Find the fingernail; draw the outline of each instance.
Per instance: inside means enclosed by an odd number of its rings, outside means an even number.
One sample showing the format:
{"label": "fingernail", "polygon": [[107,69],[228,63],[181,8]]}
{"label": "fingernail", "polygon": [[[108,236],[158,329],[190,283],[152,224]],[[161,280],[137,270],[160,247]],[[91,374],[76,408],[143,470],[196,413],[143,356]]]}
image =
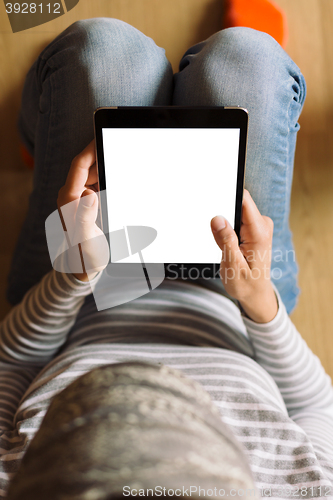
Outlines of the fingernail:
{"label": "fingernail", "polygon": [[212,230],[215,234],[216,233],[226,227],[226,222],[224,217],[220,216],[217,216],[213,219]]}
{"label": "fingernail", "polygon": [[88,194],[90,195],[83,196],[81,199],[81,203],[82,203],[84,207],[91,207],[94,203],[95,199],[95,195],[93,194]]}

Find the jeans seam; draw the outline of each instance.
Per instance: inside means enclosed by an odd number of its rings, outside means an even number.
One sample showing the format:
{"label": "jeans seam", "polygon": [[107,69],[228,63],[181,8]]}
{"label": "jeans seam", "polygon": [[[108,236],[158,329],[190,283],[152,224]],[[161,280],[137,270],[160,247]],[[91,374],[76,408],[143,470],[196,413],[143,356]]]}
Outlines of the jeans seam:
{"label": "jeans seam", "polygon": [[289,158],[290,150],[289,140],[290,134],[290,123],[289,112],[292,98],[286,108],[287,133],[286,136],[286,161],[287,169],[285,177],[285,183],[284,194],[285,192],[284,201],[284,218],[282,227],[284,228],[289,227],[289,217],[288,202],[288,198],[290,200],[291,190],[289,194],[289,185],[288,187],[290,172]]}
{"label": "jeans seam", "polygon": [[[286,151],[287,155],[288,171],[289,175],[289,165],[290,145],[288,140],[291,130],[291,121],[290,112],[291,106],[294,100],[300,107],[298,117],[296,121],[295,126],[297,125],[301,110],[300,100],[301,94],[301,85],[299,84],[299,100],[295,101],[294,96],[291,96],[287,108],[287,117],[286,115],[288,127],[287,136],[287,144]],[[285,198],[285,204],[284,213],[286,214],[290,212],[290,209],[288,212],[287,207],[288,199],[291,199],[292,183],[294,179],[291,179],[290,189],[290,193]],[[286,181],[285,187],[285,191],[287,194],[288,180],[288,176],[286,176],[285,183]],[[287,225],[289,229],[289,216],[288,220],[284,220],[284,226]],[[296,79],[291,75],[290,75],[293,81]],[[297,136],[295,139],[295,144],[296,142]]]}
{"label": "jeans seam", "polygon": [[[50,176],[49,168],[45,168],[45,163],[49,147],[50,135],[50,128],[52,117],[53,105],[53,101],[52,96],[54,92],[52,78],[51,74],[49,78],[50,90],[50,104],[48,125],[47,136],[45,151],[43,158],[41,162],[43,175],[42,182],[42,192],[38,194],[38,198],[37,211],[40,211],[44,203],[46,194],[46,187],[49,181],[49,174]],[[36,224],[38,220],[35,218],[32,229],[31,233],[31,237],[37,228]],[[44,115],[40,111],[39,109],[39,115]],[[42,82],[41,86],[42,90],[44,82]],[[49,67],[48,62],[45,62]],[[42,92],[40,96],[41,99]]]}

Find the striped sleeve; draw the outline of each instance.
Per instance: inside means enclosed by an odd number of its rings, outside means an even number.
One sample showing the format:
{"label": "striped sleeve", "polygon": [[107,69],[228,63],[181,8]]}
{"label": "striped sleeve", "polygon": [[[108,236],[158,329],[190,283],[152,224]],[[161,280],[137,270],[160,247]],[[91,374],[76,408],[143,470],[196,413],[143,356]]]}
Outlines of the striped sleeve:
{"label": "striped sleeve", "polygon": [[279,304],[279,310],[277,316],[268,324],[257,324],[244,316],[243,320],[254,348],[256,360],[272,377],[278,386],[287,408],[289,415],[307,434],[316,448],[318,455],[333,460],[333,389],[330,377],[325,371],[318,357],[312,352],[291,321],[277,291],[276,292]]}
{"label": "striped sleeve", "polygon": [[41,368],[51,360],[66,340],[68,333],[73,325],[86,296],[90,294],[100,275],[89,283],[83,283],[70,274],[63,274],[53,270],[44,277],[41,282],[26,293],[22,302],[12,309],[0,325],[0,361],[18,366],[30,367],[34,366]]}
{"label": "striped sleeve", "polygon": [[[1,431],[12,430],[15,415],[20,403],[22,397],[39,371],[34,368],[27,368],[13,365],[8,363],[0,362],[0,435],[1,435]],[[0,450],[3,449],[1,436],[0,440]]]}

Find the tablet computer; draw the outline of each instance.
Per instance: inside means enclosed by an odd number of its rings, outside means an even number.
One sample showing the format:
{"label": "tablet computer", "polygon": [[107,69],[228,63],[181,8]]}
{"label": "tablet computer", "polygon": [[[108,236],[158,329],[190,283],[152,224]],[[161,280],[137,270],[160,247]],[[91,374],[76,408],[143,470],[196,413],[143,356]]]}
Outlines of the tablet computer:
{"label": "tablet computer", "polygon": [[[239,237],[245,168],[248,115],[245,109],[234,107],[199,107],[157,106],[153,107],[117,107],[97,109],[94,115],[98,170],[101,207],[101,226],[107,237],[123,232],[129,249],[122,260],[117,248],[110,245],[110,262],[117,262],[124,267],[138,262],[138,253],[142,262],[164,264],[166,278],[174,279],[179,278],[195,280],[201,278],[209,279],[219,276],[221,253],[211,232],[210,221],[216,215],[223,215],[232,225]],[[137,244],[131,246],[135,228],[145,228],[143,236],[135,239],[142,243],[140,249]]]}

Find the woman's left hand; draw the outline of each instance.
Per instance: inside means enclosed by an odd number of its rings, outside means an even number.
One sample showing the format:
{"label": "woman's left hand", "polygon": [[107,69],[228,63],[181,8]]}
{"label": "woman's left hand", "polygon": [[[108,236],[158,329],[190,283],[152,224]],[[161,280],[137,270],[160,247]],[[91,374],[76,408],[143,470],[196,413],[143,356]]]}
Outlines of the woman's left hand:
{"label": "woman's left hand", "polygon": [[278,310],[278,304],[270,277],[271,257],[273,230],[273,222],[269,217],[261,215],[248,191],[244,190],[240,236],[241,242],[240,246],[235,231],[227,221],[219,216],[214,217],[211,222],[211,227],[215,240],[222,252],[222,259],[220,269],[221,278],[228,293],[233,297],[238,300],[246,314],[254,321],[260,323],[270,322],[276,315]]}

